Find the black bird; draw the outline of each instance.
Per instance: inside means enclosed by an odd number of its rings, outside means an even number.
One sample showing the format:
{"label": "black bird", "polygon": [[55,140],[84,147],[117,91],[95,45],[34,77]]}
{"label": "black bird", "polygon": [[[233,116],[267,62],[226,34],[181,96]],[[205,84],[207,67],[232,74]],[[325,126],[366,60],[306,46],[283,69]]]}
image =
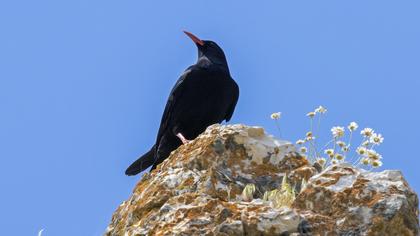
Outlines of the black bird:
{"label": "black bird", "polygon": [[196,45],[198,49],[198,59],[196,63],[185,70],[176,83],[171,91],[162,117],[160,126],[155,145],[146,153],[128,167],[125,173],[127,175],[136,175],[150,166],[154,169],[159,164],[167,158],[169,154],[183,143],[195,138],[209,126],[216,123],[220,123],[224,120],[229,121],[234,111],[239,95],[239,88],[235,81],[231,78],[226,58],[223,51],[215,42],[207,40],[202,40],[188,32],[184,31],[185,34],[189,36]]}

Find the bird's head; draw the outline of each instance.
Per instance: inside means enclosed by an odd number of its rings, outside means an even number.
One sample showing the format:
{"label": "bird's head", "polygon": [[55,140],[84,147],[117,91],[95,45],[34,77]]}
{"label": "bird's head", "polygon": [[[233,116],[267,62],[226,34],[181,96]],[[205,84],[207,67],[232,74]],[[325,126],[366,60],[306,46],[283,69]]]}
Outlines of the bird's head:
{"label": "bird's head", "polygon": [[196,45],[198,49],[198,62],[203,61],[203,62],[207,60],[211,63],[227,67],[227,61],[225,55],[223,51],[215,42],[208,40],[202,40],[200,39],[196,36],[189,32],[185,31],[183,32],[192,39],[192,40]]}

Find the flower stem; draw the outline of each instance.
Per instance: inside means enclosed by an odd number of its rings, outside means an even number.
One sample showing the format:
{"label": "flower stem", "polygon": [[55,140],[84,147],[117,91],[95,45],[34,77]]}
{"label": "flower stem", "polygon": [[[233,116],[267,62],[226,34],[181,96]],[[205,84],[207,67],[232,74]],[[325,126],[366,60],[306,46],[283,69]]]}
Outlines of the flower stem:
{"label": "flower stem", "polygon": [[280,136],[281,139],[282,137],[282,133],[280,127],[280,126],[277,119],[275,119],[275,124],[279,132]]}

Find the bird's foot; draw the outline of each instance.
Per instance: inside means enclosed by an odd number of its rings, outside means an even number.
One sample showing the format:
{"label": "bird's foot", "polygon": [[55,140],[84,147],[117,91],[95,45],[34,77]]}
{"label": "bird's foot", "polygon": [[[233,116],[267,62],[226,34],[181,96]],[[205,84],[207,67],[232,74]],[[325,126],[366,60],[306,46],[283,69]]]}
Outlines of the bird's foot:
{"label": "bird's foot", "polygon": [[179,132],[176,136],[181,140],[183,144],[186,144],[190,142],[191,141],[187,139],[180,133]]}

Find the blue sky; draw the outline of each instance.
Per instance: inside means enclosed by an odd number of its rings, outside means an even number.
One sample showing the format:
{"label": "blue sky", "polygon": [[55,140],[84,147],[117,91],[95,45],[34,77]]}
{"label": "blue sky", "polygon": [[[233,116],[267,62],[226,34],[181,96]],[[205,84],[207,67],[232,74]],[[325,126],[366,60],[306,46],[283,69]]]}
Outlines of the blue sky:
{"label": "blue sky", "polygon": [[345,125],[354,119],[361,126],[369,126],[382,132],[386,138],[384,144],[378,149],[384,156],[384,169],[401,169],[412,187],[418,191],[420,186],[418,147],[420,94],[420,26],[420,1],[251,1],[149,1],[60,1],[32,1],[18,0],[0,2],[0,156],[1,160],[0,171],[1,204],[0,227],[3,235],[35,235],[41,228],[45,228],[44,235],[101,235],[118,205],[129,196],[139,176],[132,178],[124,176],[123,172],[130,163],[150,148],[154,140],[167,96],[173,84],[185,68],[196,61],[196,48],[182,32],[185,28],[202,38],[215,40],[225,50],[232,75],[240,86],[241,95],[232,122],[264,126],[268,132],[279,135],[268,115],[275,111],[283,111],[282,130],[284,139],[295,140],[303,135],[308,128],[306,113],[319,105],[325,105],[329,111],[322,125],[327,136],[332,125]]}

